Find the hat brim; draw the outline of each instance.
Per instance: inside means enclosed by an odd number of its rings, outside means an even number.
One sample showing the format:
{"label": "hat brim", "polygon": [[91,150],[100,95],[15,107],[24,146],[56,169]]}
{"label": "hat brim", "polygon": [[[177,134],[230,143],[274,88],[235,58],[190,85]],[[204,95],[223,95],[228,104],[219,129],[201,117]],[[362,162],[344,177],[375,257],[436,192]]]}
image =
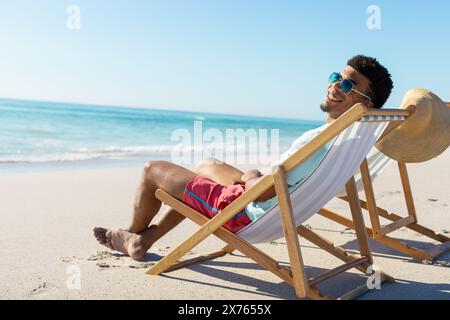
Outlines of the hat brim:
{"label": "hat brim", "polygon": [[410,105],[414,105],[417,109],[410,117],[401,124],[379,140],[376,144],[377,149],[391,158],[398,161],[414,163],[427,161],[438,156],[446,150],[450,145],[450,111],[449,106],[433,93],[424,89],[413,89],[406,94],[400,108],[404,109]]}

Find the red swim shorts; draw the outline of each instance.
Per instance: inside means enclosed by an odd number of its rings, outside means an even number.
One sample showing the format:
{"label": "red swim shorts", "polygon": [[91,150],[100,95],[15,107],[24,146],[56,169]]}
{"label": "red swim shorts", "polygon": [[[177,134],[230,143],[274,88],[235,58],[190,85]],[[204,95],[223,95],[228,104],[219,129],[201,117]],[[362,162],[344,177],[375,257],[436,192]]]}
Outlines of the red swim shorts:
{"label": "red swim shorts", "polygon": [[[187,185],[183,197],[183,202],[210,219],[219,213],[224,209],[232,202],[243,194],[245,190],[243,185],[239,184],[228,186],[224,186],[205,178],[198,176],[194,176]],[[234,233],[237,232],[246,226],[251,222],[244,209],[224,224],[223,227]]]}

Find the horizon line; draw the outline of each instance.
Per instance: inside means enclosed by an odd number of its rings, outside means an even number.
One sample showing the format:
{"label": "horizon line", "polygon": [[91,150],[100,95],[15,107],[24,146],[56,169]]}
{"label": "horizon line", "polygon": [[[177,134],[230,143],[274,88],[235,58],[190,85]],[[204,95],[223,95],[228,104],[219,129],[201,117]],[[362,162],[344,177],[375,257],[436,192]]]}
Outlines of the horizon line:
{"label": "horizon line", "polygon": [[185,111],[177,109],[164,109],[152,107],[123,105],[117,105],[101,104],[85,102],[81,102],[59,101],[40,99],[24,98],[20,98],[0,97],[0,100],[7,100],[29,102],[38,102],[58,104],[76,105],[105,108],[109,107],[110,108],[141,109],[151,110],[158,111],[181,112],[187,113],[212,114],[225,116],[244,117],[253,117],[268,120],[272,119],[293,121],[291,120],[318,122],[323,122],[326,120],[310,119],[292,119],[283,117],[271,116],[264,116],[245,114],[220,113],[216,112],[196,111]]}

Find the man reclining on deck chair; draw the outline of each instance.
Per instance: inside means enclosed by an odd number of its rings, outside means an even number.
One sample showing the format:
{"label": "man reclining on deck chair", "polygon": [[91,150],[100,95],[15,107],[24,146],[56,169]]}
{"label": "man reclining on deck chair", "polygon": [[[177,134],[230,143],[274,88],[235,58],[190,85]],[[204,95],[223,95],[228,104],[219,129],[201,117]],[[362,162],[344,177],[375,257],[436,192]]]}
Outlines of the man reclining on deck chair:
{"label": "man reclining on deck chair", "polygon": [[[155,190],[162,189],[198,211],[210,219],[240,196],[260,179],[262,175],[257,169],[244,172],[214,159],[208,159],[199,163],[195,168],[194,172],[172,163],[164,161],[151,161],[143,168],[142,176],[135,200],[131,224],[127,229],[109,229],[98,227],[94,228],[94,235],[100,244],[128,255],[135,260],[141,259],[154,243],[180,223],[185,217],[171,209],[164,213],[158,224],[153,221],[161,206],[161,201],[155,197]],[[323,111],[327,113],[326,124],[316,129],[307,132],[295,140],[290,149],[282,155],[277,163],[284,160],[317,135],[336,119],[357,103],[363,103],[369,108],[382,108],[391,93],[393,85],[389,71],[374,58],[358,55],[349,60],[346,67],[339,73],[330,74],[326,98],[320,106]],[[273,187],[234,217],[223,225],[234,234],[259,217],[276,201]],[[327,150],[325,146],[287,176],[289,186],[294,186],[312,172]]]}

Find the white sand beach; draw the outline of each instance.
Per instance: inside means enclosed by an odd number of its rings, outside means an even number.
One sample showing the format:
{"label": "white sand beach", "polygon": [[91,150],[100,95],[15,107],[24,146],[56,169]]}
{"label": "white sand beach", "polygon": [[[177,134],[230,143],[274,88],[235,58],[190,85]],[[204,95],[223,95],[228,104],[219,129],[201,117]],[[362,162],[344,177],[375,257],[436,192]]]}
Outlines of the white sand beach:
{"label": "white sand beach", "polygon": [[[192,222],[186,221],[154,245],[141,263],[99,245],[92,235],[93,226],[126,227],[130,216],[132,203],[141,167],[128,168],[85,169],[50,172],[22,173],[4,173],[0,175],[0,235],[0,274],[0,299],[296,299],[293,288],[239,253],[223,257],[159,276],[145,275],[146,268],[167,253],[197,228]],[[396,279],[396,283],[383,285],[381,290],[372,290],[359,299],[450,299],[450,253],[441,256],[432,264],[415,261],[398,252],[370,241],[376,265]],[[449,235],[450,228],[450,150],[427,163],[408,165],[419,221],[434,230]],[[378,204],[395,212],[406,213],[397,168],[393,163],[375,183]],[[357,249],[354,233],[342,226],[316,215],[306,223],[315,230],[351,251]],[[338,260],[301,238],[305,263],[309,275],[339,265]],[[324,293],[336,293],[363,280],[356,272],[350,272],[322,285]],[[281,239],[273,243],[259,246],[285,263],[287,259],[285,241]],[[429,240],[413,231],[397,231],[394,235],[404,239],[411,245],[426,247]],[[219,249],[224,243],[211,236],[205,243],[194,249],[190,256]],[[81,288],[68,288],[67,282],[73,270],[81,270]],[[346,209],[346,203],[334,199],[327,207],[340,210]]]}

